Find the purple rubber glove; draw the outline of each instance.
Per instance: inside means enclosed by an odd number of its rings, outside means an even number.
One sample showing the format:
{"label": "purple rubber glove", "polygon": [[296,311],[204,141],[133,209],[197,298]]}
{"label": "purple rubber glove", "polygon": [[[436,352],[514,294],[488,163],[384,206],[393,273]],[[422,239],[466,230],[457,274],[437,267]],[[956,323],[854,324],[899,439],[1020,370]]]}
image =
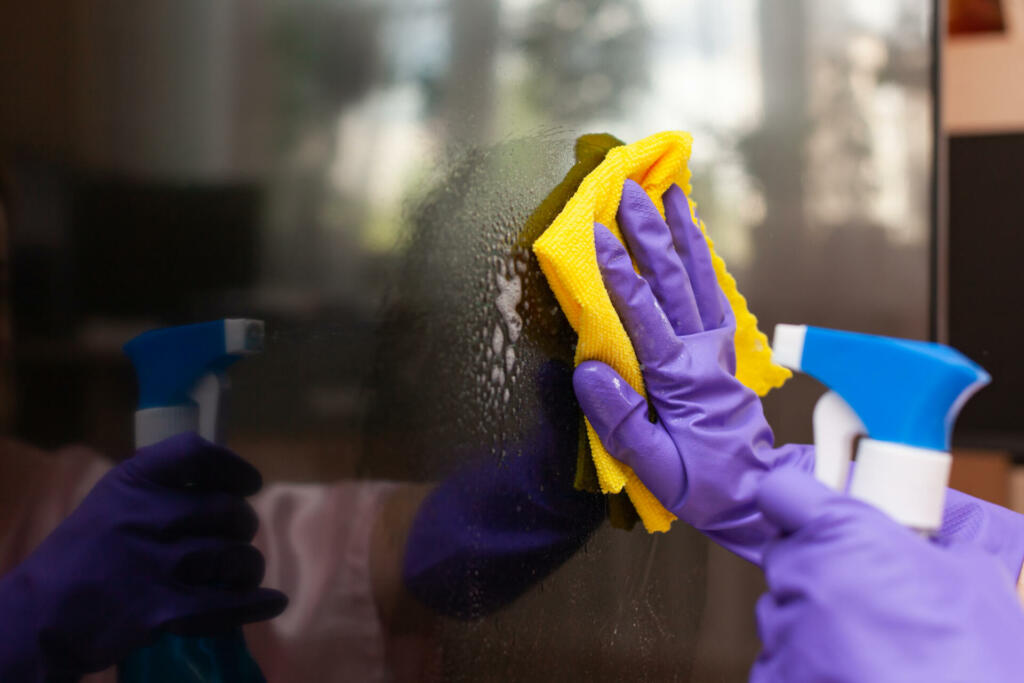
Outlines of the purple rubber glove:
{"label": "purple rubber glove", "polygon": [[282,612],[288,599],[277,591],[258,588],[264,573],[264,558],[250,543],[257,529],[257,517],[243,497],[256,493],[262,482],[258,471],[231,452],[189,433],[140,449],[135,456],[109,471],[76,509],[29,557],[0,580],[0,681],[70,681],[115,664],[136,647],[149,643],[161,627],[192,635],[213,634],[241,624],[268,619]]}
{"label": "purple rubber glove", "polygon": [[573,480],[578,444],[578,407],[572,397],[571,369],[551,360],[542,368],[538,382],[543,414],[527,441],[509,449],[504,458],[484,457],[460,469],[440,483],[424,501],[416,515],[407,540],[403,565],[404,585],[418,600],[439,614],[464,619],[482,617],[512,602],[547,576],[578,551],[604,518],[604,497],[573,489]]}
{"label": "purple rubber glove", "polygon": [[942,525],[933,539],[941,545],[952,547],[968,546],[976,548],[996,557],[1014,578],[1018,580],[1024,560],[1024,516],[1013,511],[952,489],[947,489],[947,494]]}
{"label": "purple rubber glove", "polygon": [[575,392],[587,417],[610,454],[630,466],[658,500],[674,514],[740,556],[759,564],[763,545],[777,533],[756,508],[755,497],[762,477],[777,467],[790,466],[809,471],[813,468],[813,448],[806,446],[773,447],[773,436],[756,394],[735,379],[734,319],[729,305],[716,281],[709,249],[699,228],[692,220],[685,194],[675,185],[663,195],[667,224],[638,184],[626,180],[617,219],[641,274],[635,273],[627,251],[604,226],[595,225],[595,246],[604,282],[638,356],[656,422],[649,418],[648,404],[609,365],[591,360],[580,364],[574,375]]}
{"label": "purple rubber glove", "polygon": [[769,591],[759,600],[757,614],[763,650],[750,675],[754,682],[845,681],[1012,681],[1024,678],[1024,615],[1013,589],[1014,579],[994,556],[970,547],[947,548],[928,541],[901,526],[870,505],[832,491],[802,472],[781,469],[765,479],[758,502],[765,515],[788,535],[770,545],[765,554],[765,573]]}

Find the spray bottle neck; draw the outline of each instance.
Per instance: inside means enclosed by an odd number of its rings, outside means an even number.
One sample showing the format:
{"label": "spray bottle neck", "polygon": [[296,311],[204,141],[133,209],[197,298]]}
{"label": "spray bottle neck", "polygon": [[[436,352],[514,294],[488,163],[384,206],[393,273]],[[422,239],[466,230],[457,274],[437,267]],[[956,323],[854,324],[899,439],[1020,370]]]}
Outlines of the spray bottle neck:
{"label": "spray bottle neck", "polygon": [[172,405],[139,409],[135,414],[135,425],[136,447],[140,448],[184,432],[196,432],[203,438],[213,443],[224,444],[224,425],[225,401],[229,386],[228,376],[223,373],[210,373],[200,378],[193,389],[188,402]]}
{"label": "spray bottle neck", "polygon": [[[952,458],[947,451],[870,438],[866,428],[852,408],[836,392],[828,392],[819,399],[814,411],[813,420],[816,451],[815,474],[819,480],[838,491],[848,491],[852,496],[873,504],[901,523],[927,533],[937,530],[941,524],[945,494]],[[850,459],[855,455],[857,463],[850,477]]]}
{"label": "spray bottle neck", "polygon": [[950,452],[917,447],[896,443],[865,438],[860,440],[857,448],[856,463],[848,492],[854,497],[874,505],[902,524],[923,532],[932,533],[938,530],[942,522],[946,490],[952,462]]}
{"label": "spray bottle neck", "polygon": [[194,402],[176,405],[141,409],[135,412],[134,421],[135,444],[136,448],[142,448],[153,444],[175,435],[187,432],[199,432],[199,407]]}

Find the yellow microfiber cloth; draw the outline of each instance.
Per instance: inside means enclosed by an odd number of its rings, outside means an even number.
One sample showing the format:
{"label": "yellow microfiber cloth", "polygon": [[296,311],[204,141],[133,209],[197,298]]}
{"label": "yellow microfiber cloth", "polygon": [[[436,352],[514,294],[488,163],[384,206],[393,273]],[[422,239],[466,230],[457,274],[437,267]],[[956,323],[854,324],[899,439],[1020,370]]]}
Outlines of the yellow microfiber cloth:
{"label": "yellow microfiber cloth", "polygon": [[[600,222],[622,241],[616,215],[624,182],[630,178],[643,187],[663,217],[662,194],[675,182],[690,196],[690,173],[687,164],[692,148],[692,135],[674,131],[655,134],[635,143],[611,148],[602,162],[584,178],[576,192],[532,247],[542,270],[565,315],[578,336],[575,363],[595,359],[609,364],[637,391],[645,395],[639,363],[624,328],[613,307],[598,270],[592,224]],[[699,224],[708,242],[717,279],[732,307],[736,322],[735,341],[738,379],[761,396],[783,384],[792,374],[786,369],[773,363],[767,338],[759,329],[723,260],[715,252],[702,220]],[[607,494],[626,490],[648,532],[667,531],[675,517],[653,496],[629,467],[609,456],[588,421],[586,430],[601,489]],[[690,200],[691,213],[696,207]]]}

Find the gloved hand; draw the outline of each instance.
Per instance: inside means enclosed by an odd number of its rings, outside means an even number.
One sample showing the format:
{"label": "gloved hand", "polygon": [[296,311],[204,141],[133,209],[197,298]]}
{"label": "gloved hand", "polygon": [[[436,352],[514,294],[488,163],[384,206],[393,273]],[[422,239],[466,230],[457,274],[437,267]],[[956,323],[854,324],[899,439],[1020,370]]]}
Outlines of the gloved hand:
{"label": "gloved hand", "polygon": [[139,450],[136,454],[107,473],[69,517],[51,533],[31,556],[0,580],[0,681],[73,681],[85,674],[111,666],[136,647],[147,644],[162,627],[192,635],[212,634],[246,623],[272,618],[282,612],[288,599],[277,591],[259,588],[264,572],[264,558],[250,543],[257,529],[257,518],[244,499],[262,486],[259,472],[233,453],[188,433]]}
{"label": "gloved hand", "polygon": [[1014,578],[1018,581],[1024,561],[1024,515],[952,489],[947,489],[942,525],[933,538],[937,544],[952,547],[969,547],[976,548],[997,558]]}
{"label": "gloved hand", "polygon": [[763,518],[753,502],[762,477],[775,468],[788,466],[810,471],[813,467],[813,448],[806,446],[773,447],[773,436],[756,394],[735,379],[734,319],[729,305],[717,283],[708,247],[699,228],[692,219],[684,192],[674,185],[663,196],[667,224],[638,184],[626,180],[617,219],[641,274],[635,273],[627,251],[605,227],[595,224],[595,242],[599,266],[612,302],[632,342],[642,367],[650,405],[609,366],[592,360],[579,364],[573,380],[581,406],[609,453],[631,467],[656,498],[674,514],[740,556],[759,564],[762,547],[776,532]]}
{"label": "gloved hand", "polygon": [[752,671],[751,681],[1012,681],[1024,677],[1024,615],[1013,589],[1014,579],[993,556],[970,547],[945,548],[921,538],[871,506],[828,489],[808,475],[794,470],[781,470],[767,476],[757,499],[764,514],[788,535],[770,545],[763,556],[768,590],[758,603],[757,615],[763,650]]}
{"label": "gloved hand", "polygon": [[513,601],[573,556],[604,518],[604,497],[573,489],[573,479],[578,443],[578,408],[572,396],[570,369],[552,360],[541,369],[538,384],[543,412],[540,422],[523,444],[507,445],[502,460],[489,455],[464,466],[439,483],[418,509],[406,543],[403,565],[403,583],[419,601],[441,615],[466,619],[484,616]]}

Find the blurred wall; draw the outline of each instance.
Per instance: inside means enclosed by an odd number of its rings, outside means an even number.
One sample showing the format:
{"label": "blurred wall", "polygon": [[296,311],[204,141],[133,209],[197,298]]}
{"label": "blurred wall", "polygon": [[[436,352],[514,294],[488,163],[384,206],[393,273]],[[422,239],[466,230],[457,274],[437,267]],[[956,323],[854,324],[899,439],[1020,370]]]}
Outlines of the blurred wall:
{"label": "blurred wall", "polygon": [[18,10],[4,11],[0,29],[0,44],[4,45],[0,82],[5,104],[0,109],[0,142],[71,160],[90,169],[142,177],[198,181],[237,179],[252,176],[264,161],[259,128],[258,85],[252,79],[258,55],[250,53],[252,33],[262,15],[239,0],[154,0],[146,3],[121,0],[58,0],[42,5],[19,4]]}
{"label": "blurred wall", "polygon": [[1024,130],[1024,74],[1024,0],[1002,0],[1006,32],[983,33],[968,35],[947,36],[944,45],[944,65],[942,103],[945,128],[951,134],[1016,131]]}

